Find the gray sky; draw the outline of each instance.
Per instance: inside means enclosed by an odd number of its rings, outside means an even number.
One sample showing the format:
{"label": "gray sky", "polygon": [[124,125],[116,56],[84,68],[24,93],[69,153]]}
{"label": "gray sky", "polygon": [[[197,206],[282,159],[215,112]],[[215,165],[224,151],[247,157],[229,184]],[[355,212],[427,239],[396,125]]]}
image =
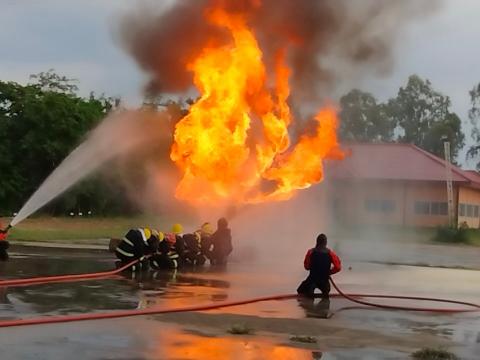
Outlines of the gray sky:
{"label": "gray sky", "polygon": [[[133,106],[141,100],[141,89],[145,77],[126,53],[116,45],[112,35],[116,21],[120,15],[135,6],[136,0],[0,0],[0,79],[26,83],[29,75],[53,68],[59,73],[80,80],[79,87],[84,96],[91,90],[113,96],[120,96]],[[480,0],[446,0],[441,10],[407,27],[402,41],[395,48],[397,61],[393,73],[383,79],[367,79],[360,87],[373,93],[381,100],[394,96],[399,87],[404,84],[410,74],[415,73],[430,80],[435,88],[451,97],[454,110],[467,126],[469,102],[468,92],[480,79],[480,48],[479,44],[480,24]],[[470,143],[469,127],[465,126],[464,130]]]}

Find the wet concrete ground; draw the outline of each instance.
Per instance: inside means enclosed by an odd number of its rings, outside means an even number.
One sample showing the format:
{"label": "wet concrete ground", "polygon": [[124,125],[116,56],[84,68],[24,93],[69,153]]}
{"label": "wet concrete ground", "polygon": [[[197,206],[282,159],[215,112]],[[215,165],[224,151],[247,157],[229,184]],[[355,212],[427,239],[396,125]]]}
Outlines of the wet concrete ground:
{"label": "wet concrete ground", "polygon": [[[407,359],[410,352],[424,346],[445,346],[467,359],[478,359],[480,352],[480,314],[441,315],[378,310],[359,308],[343,299],[332,299],[329,310],[333,317],[325,320],[326,308],[318,304],[303,303],[296,300],[276,301],[191,314],[180,314],[0,329],[0,348],[3,359],[269,359]],[[0,289],[0,319],[107,311],[117,309],[132,309],[157,305],[174,307],[292,292],[306,274],[297,266],[255,266],[232,264],[226,269],[205,268],[194,272],[152,272],[134,280],[130,276],[101,280]],[[479,301],[478,281],[480,273],[476,271],[381,265],[346,261],[345,270],[336,277],[338,284],[348,292],[358,292],[428,296],[436,296],[475,302]],[[13,278],[110,270],[113,265],[112,257],[103,253],[40,252],[13,254],[10,262],[1,264],[0,273],[2,278]],[[256,331],[255,335],[232,336],[226,330],[234,324],[245,324]],[[290,335],[308,335],[318,338],[318,344],[300,344],[289,341]]]}
{"label": "wet concrete ground", "polygon": [[425,243],[417,243],[406,240],[404,242],[400,241],[385,241],[385,238],[372,236],[368,241],[356,239],[343,239],[334,243],[335,250],[345,258],[353,258],[357,261],[363,261],[396,264],[404,264],[422,266],[429,266],[453,268],[475,269],[480,271],[480,247],[457,244]]}

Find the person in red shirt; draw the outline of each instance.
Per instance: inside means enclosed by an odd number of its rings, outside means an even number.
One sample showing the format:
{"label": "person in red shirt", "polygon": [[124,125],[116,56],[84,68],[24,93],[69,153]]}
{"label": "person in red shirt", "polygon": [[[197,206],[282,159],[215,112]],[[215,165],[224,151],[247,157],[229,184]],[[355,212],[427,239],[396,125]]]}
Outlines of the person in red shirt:
{"label": "person in red shirt", "polygon": [[2,229],[2,225],[0,221],[0,241],[2,241],[6,240],[7,236],[7,229]]}
{"label": "person in red shirt", "polygon": [[302,296],[313,297],[316,288],[320,289],[323,298],[328,299],[330,290],[330,285],[329,281],[330,275],[337,273],[341,270],[341,262],[339,257],[331,249],[327,248],[327,236],[324,234],[319,234],[316,240],[316,246],[313,248],[308,250],[304,260],[304,266],[306,270],[309,270],[309,275],[300,285],[297,290],[297,293]]}
{"label": "person in red shirt", "polygon": [[9,242],[7,241],[8,231],[10,228],[10,226],[4,229],[2,229],[2,225],[0,222],[0,261],[5,261],[9,258],[7,250],[9,247]]}

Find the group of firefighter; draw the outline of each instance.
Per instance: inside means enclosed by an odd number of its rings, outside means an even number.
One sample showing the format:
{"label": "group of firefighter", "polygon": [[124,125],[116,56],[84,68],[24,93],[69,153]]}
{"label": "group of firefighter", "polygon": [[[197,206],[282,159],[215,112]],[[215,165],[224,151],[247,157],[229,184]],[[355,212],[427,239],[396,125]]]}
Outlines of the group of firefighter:
{"label": "group of firefighter", "polygon": [[183,233],[183,228],[181,224],[174,224],[170,232],[161,232],[152,228],[138,228],[129,230],[123,239],[112,239],[110,243],[110,250],[120,259],[116,266],[123,266],[138,260],[130,269],[134,271],[151,268],[156,270],[161,269],[175,269],[186,266],[203,266],[207,260],[213,265],[225,265],[229,256],[233,249],[230,229],[226,218],[220,218],[217,223],[216,231],[211,224],[207,222],[194,232],[190,233]]}

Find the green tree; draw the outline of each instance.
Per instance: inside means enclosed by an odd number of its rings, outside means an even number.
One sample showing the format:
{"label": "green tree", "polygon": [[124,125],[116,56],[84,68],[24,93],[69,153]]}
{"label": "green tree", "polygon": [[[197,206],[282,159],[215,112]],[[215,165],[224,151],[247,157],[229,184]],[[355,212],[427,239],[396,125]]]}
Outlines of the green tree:
{"label": "green tree", "polygon": [[351,140],[364,142],[389,141],[393,139],[395,125],[394,121],[386,115],[384,104],[378,104],[376,98],[371,94],[354,88],[340,99],[340,104],[341,108],[340,115],[341,120],[339,133],[341,140]]}
{"label": "green tree", "polygon": [[42,72],[35,74],[30,75],[30,79],[33,80],[32,85],[39,88],[43,91],[50,91],[64,93],[73,95],[78,91],[77,80],[68,78],[55,73],[53,69],[51,69],[46,72]]}
{"label": "green tree", "polygon": [[76,95],[76,86],[68,79],[50,71],[31,77],[36,81],[25,86],[12,82],[0,82],[0,212],[10,214],[19,208],[41,183],[82,140],[91,129],[102,119],[112,106],[109,99],[92,95],[87,100]]}
{"label": "green tree", "polygon": [[[471,103],[471,108],[469,111],[469,117],[472,127],[472,132],[471,136],[475,143],[469,148],[467,153],[467,157],[472,158],[478,158],[480,151],[480,126],[479,122],[480,118],[480,82],[469,92]],[[479,171],[480,169],[480,160],[476,166]]]}
{"label": "green tree", "polygon": [[455,159],[459,151],[463,146],[465,137],[462,131],[460,118],[454,113],[450,111],[451,102],[450,98],[433,89],[430,81],[421,79],[418,75],[411,75],[406,86],[400,88],[396,98],[388,100],[388,113],[392,121],[399,126],[403,133],[399,137],[398,141],[412,143],[443,158],[443,142],[442,138],[447,138],[451,144],[452,158]]}

